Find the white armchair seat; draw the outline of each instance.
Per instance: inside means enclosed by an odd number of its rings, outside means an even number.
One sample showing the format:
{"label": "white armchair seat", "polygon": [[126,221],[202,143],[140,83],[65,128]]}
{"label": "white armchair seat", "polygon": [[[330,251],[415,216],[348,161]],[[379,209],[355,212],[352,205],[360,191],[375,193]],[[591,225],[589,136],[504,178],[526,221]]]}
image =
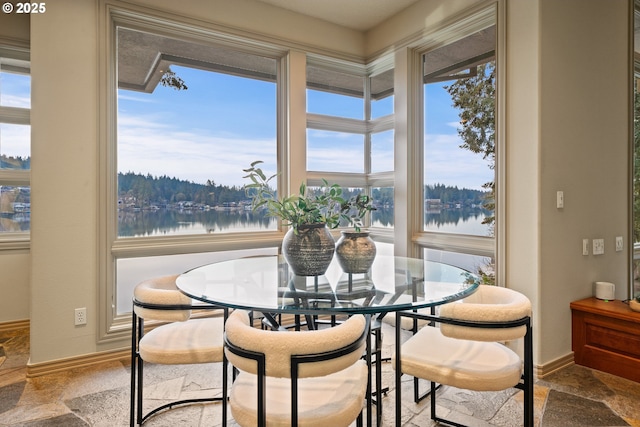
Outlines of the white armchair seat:
{"label": "white armchair seat", "polygon": [[[522,362],[519,356],[504,345],[493,342],[483,342],[457,339],[443,336],[439,328],[431,327],[424,327],[415,335],[403,344],[402,365],[403,373],[459,388],[480,391],[497,391],[507,389],[519,383],[522,371]],[[392,364],[395,368],[395,356]]]}
{"label": "white armchair seat", "polygon": [[[354,365],[336,373],[322,377],[312,377],[300,382],[298,405],[299,417],[299,426],[312,427],[341,426],[349,426],[361,411],[365,399],[366,389],[362,387],[363,378],[367,377],[367,367],[365,361],[361,360]],[[235,420],[241,425],[257,425],[257,402],[256,398],[257,382],[257,376],[241,371],[233,384],[230,394],[231,411]],[[266,404],[269,412],[267,425],[277,427],[291,427],[291,378],[266,377],[266,384],[267,391]]]}
{"label": "white armchair seat", "polygon": [[149,363],[164,364],[192,364],[218,362],[223,361],[223,330],[224,318],[220,316],[213,318],[194,319],[182,322],[176,322],[164,325],[152,330],[144,335],[139,342],[139,352],[142,359]]}

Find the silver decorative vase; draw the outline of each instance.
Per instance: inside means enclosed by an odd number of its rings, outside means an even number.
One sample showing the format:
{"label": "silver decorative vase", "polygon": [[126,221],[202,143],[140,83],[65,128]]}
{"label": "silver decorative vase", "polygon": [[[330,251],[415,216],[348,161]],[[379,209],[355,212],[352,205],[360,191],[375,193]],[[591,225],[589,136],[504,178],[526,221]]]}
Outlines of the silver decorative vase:
{"label": "silver decorative vase", "polygon": [[299,276],[316,276],[324,274],[332,260],[335,250],[335,240],[324,223],[318,224],[302,225],[298,227],[298,234],[295,234],[293,229],[290,229],[283,238],[282,247],[283,256],[295,274]]}
{"label": "silver decorative vase", "polygon": [[367,272],[371,267],[375,258],[377,250],[374,242],[370,237],[368,231],[362,231],[358,232],[352,231],[342,231],[342,235],[336,245],[336,256],[338,261],[344,272],[354,274]]}

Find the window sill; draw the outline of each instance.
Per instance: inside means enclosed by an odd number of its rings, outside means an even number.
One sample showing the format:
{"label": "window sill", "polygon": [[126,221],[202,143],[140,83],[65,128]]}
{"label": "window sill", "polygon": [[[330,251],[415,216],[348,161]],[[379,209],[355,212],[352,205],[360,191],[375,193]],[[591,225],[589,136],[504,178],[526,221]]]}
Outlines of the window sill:
{"label": "window sill", "polygon": [[25,250],[30,250],[30,233],[7,233],[7,235],[0,235],[0,252],[6,251]]}

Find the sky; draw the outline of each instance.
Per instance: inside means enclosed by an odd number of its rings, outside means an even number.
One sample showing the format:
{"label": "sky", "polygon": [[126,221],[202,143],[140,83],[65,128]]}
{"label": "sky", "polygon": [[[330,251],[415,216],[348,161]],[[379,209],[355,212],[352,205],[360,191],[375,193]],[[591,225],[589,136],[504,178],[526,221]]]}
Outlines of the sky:
{"label": "sky", "polygon": [[[118,171],[174,177],[200,183],[212,180],[217,184],[243,186],[243,170],[254,160],[263,160],[265,172],[275,172],[276,130],[275,106],[276,94],[275,84],[182,67],[172,67],[189,87],[184,92],[160,86],[151,94],[119,89],[118,104]],[[425,126],[426,184],[437,183],[465,188],[482,189],[482,184],[492,180],[493,173],[481,156],[459,148],[461,141],[457,134],[458,114],[444,88],[430,85],[425,95],[427,120]],[[363,143],[361,135],[313,130],[308,130],[309,169],[323,171],[362,172]],[[362,118],[362,100],[312,91],[307,93],[310,112],[324,114],[331,113],[353,118]],[[29,108],[30,78],[2,72],[0,76],[0,105]],[[29,152],[29,127],[3,124],[0,128],[0,153],[11,156],[27,156]],[[393,131],[374,136],[372,158],[373,172],[393,170]],[[387,98],[374,108],[378,115],[392,113],[392,98]]]}
{"label": "sky", "polygon": [[[171,67],[188,85],[186,92],[158,86],[152,95],[121,90],[119,100],[119,171],[126,172],[150,173],[155,176],[168,175],[203,183],[210,179],[219,184],[240,186],[244,184],[242,170],[255,160],[263,160],[265,171],[275,172],[275,84],[180,67]],[[428,88],[428,118],[425,136],[425,148],[428,170],[424,181],[430,184],[439,183],[466,188],[481,189],[482,184],[492,180],[492,172],[481,156],[459,148],[461,142],[457,134],[458,114],[451,106],[451,100],[443,88]],[[362,135],[310,130],[308,136],[309,169],[346,172],[362,172],[362,162],[353,160],[363,157]],[[362,100],[314,92],[308,92],[309,112],[324,114],[329,112],[351,118],[362,118]],[[393,170],[393,132],[387,132],[374,142],[373,159],[374,171]],[[380,109],[391,113],[391,101]]]}
{"label": "sky", "polygon": [[[30,108],[30,77],[28,76],[11,73],[0,72],[0,106],[7,107]],[[12,157],[21,157],[25,158],[30,156],[30,127],[25,125],[19,125],[0,123],[0,153]]]}

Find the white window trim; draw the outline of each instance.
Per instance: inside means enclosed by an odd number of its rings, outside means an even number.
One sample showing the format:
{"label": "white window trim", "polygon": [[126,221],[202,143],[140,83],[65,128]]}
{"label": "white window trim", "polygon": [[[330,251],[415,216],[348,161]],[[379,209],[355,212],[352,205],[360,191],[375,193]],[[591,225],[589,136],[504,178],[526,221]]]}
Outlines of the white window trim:
{"label": "white window trim", "polygon": [[[394,57],[390,53],[375,59],[365,66],[324,56],[312,54],[307,54],[307,64],[331,71],[359,76],[363,78],[364,96],[364,119],[357,119],[312,113],[307,113],[306,125],[308,129],[350,133],[362,135],[364,139],[364,157],[363,161],[364,169],[363,173],[353,173],[326,171],[316,171],[310,170],[306,172],[306,181],[308,186],[319,186],[323,184],[323,179],[344,187],[359,187],[365,189],[365,193],[370,194],[372,187],[394,187],[394,172],[390,171],[371,174],[371,134],[394,129],[396,115],[392,114],[371,119],[370,96],[370,79],[376,75],[394,68]],[[372,238],[387,243],[393,243],[394,235],[394,229],[370,228]],[[334,234],[340,233],[336,230]]]}
{"label": "white window trim", "polygon": [[[419,66],[422,54],[432,49],[442,46],[494,24],[497,28],[496,53],[497,80],[496,97],[496,139],[495,144],[496,158],[495,162],[496,210],[495,237],[488,237],[436,232],[423,230],[424,208],[421,203],[412,210],[407,221],[414,229],[408,231],[414,246],[409,252],[414,253],[425,248],[446,251],[466,253],[495,258],[497,266],[496,275],[497,284],[504,275],[504,228],[504,179],[505,173],[503,148],[504,144],[504,85],[505,19],[504,2],[498,1],[478,10],[472,11],[425,38],[410,49],[409,79],[422,87],[422,70]],[[411,193],[416,195],[415,185],[423,186],[422,173],[424,167],[423,156],[422,124],[423,110],[423,91],[419,90],[412,102],[414,113],[408,123],[416,137],[416,147],[409,148],[409,156],[413,156],[420,174],[414,182],[409,184]]]}
{"label": "white window trim", "polygon": [[[0,234],[0,251],[30,250],[30,232],[12,232]],[[20,125],[30,125],[31,108],[0,106],[0,123]],[[30,186],[30,170],[26,170],[0,169],[0,186]],[[26,49],[19,49],[0,47],[0,56],[22,60],[26,61],[30,61],[30,52]]]}
{"label": "white window trim", "polygon": [[[98,223],[100,229],[98,243],[99,262],[98,275],[98,343],[105,344],[130,338],[130,315],[117,315],[116,310],[116,260],[125,258],[262,248],[278,246],[284,234],[282,229],[271,232],[252,233],[230,233],[223,235],[205,235],[129,238],[117,238],[117,128],[116,41],[116,28],[120,26],[145,31],[149,31],[201,42],[220,44],[243,51],[279,59],[278,72],[278,159],[282,170],[287,171],[287,165],[283,161],[288,145],[288,134],[281,129],[283,123],[287,123],[289,97],[286,86],[281,83],[286,78],[288,50],[284,47],[257,39],[201,27],[199,23],[154,11],[107,0],[102,0],[101,4],[100,33],[100,103],[99,172]],[[287,182],[285,178],[280,180],[279,185]]]}

